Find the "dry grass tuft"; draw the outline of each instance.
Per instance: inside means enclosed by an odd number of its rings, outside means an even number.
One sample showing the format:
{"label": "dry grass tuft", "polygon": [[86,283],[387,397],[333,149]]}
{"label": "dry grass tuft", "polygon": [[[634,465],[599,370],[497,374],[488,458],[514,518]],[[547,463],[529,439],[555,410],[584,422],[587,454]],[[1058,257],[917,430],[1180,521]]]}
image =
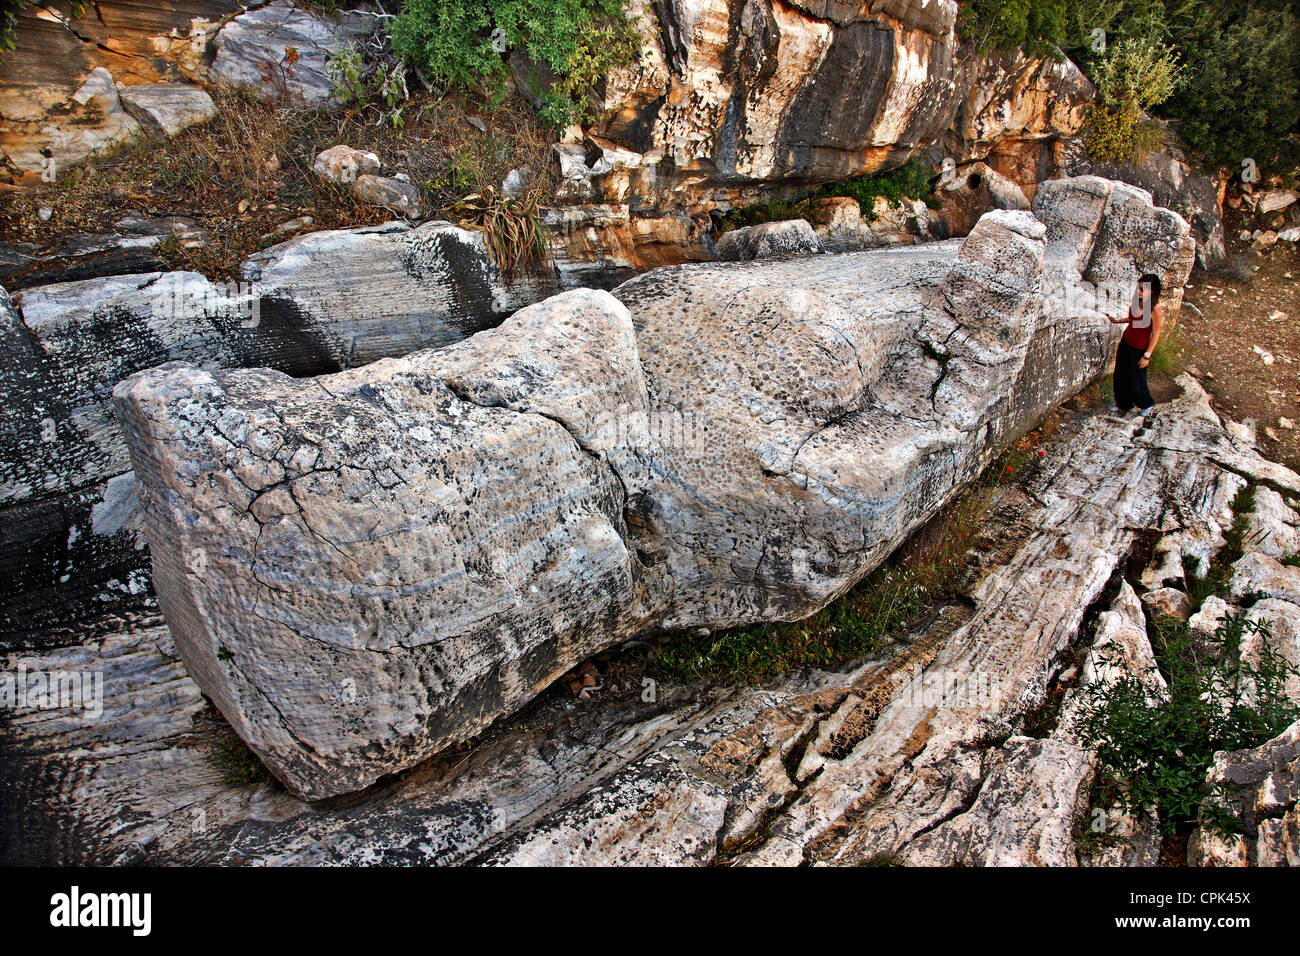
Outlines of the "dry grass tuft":
{"label": "dry grass tuft", "polygon": [[[168,240],[158,251],[171,268],[200,271],[215,279],[235,277],[240,262],[256,250],[289,237],[262,238],[290,219],[310,215],[315,230],[376,224],[394,218],[389,212],[356,199],[345,187],[320,180],[310,169],[318,151],[341,142],[380,155],[385,176],[404,171],[420,187],[425,208],[445,213],[465,195],[497,188],[508,169],[526,165],[534,171],[532,207],[553,195],[556,178],[549,155],[555,134],[539,124],[522,101],[512,100],[495,111],[469,105],[463,97],[418,95],[403,110],[404,125],[395,129],[382,108],[373,104],[331,109],[308,108],[296,103],[262,101],[245,91],[216,90],[217,116],[212,122],[164,141],[145,137],[117,147],[64,172],[57,182],[9,192],[0,201],[0,232],[7,240],[31,243],[43,250],[54,249],[75,232],[112,232],[114,222],[132,210],[148,216],[189,216],[210,232],[209,243],[195,248]],[[42,206],[54,211],[47,222],[37,215]]]}

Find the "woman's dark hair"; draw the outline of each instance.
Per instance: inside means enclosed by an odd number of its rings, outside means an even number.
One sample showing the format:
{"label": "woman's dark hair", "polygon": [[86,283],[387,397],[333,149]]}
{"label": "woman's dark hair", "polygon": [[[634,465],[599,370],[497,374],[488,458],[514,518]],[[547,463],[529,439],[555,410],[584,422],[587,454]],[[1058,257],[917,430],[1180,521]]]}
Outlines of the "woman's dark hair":
{"label": "woman's dark hair", "polygon": [[1159,302],[1162,289],[1162,285],[1158,276],[1154,274],[1144,274],[1139,280],[1139,287],[1143,284],[1148,284],[1151,291],[1151,305],[1153,309]]}

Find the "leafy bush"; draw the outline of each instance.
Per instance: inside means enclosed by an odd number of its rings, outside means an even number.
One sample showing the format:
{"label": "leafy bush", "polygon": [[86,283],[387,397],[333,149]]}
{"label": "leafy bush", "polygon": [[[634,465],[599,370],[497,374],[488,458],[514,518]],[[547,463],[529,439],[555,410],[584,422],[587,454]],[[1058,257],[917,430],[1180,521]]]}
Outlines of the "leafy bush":
{"label": "leafy bush", "polygon": [[362,49],[350,41],[342,44],[327,57],[326,66],[329,78],[342,102],[358,106],[370,103],[379,104],[382,117],[399,129],[404,125],[403,109],[410,97],[405,63],[393,56],[381,33]]}
{"label": "leafy bush", "polygon": [[[1285,695],[1284,684],[1295,668],[1271,649],[1269,625],[1230,614],[1216,631],[1207,648],[1193,638],[1182,621],[1159,621],[1156,651],[1167,679],[1170,701],[1152,706],[1147,687],[1138,676],[1128,676],[1108,686],[1094,688],[1085,700],[1080,725],[1083,742],[1096,749],[1099,765],[1099,794],[1094,797],[1136,812],[1159,811],[1163,830],[1172,835],[1197,821],[1204,798],[1204,782],[1215,751],[1253,748],[1274,737],[1300,716],[1300,709]],[[1256,667],[1236,660],[1236,651],[1247,630],[1263,637],[1260,663]],[[1230,817],[1209,812],[1206,822],[1221,830],[1231,827]]]}
{"label": "leafy bush", "polygon": [[1238,169],[1243,159],[1252,157],[1260,167],[1297,160],[1298,153],[1295,136],[1300,119],[1300,19],[1288,5],[1278,0],[1240,4],[1217,0],[1181,0],[1171,5],[1168,20],[1169,30],[1186,63],[1186,81],[1166,106],[1187,142],[1212,163]]}
{"label": "leafy bush", "polygon": [[822,198],[838,196],[856,198],[863,212],[870,216],[876,197],[883,197],[893,204],[906,198],[917,199],[929,199],[933,192],[930,168],[918,160],[914,160],[893,170],[863,175],[825,185],[814,191],[812,198]]}
{"label": "leafy bush", "polygon": [[962,39],[980,51],[996,50],[1003,51],[1020,48],[1033,55],[1041,55],[1062,44],[1066,36],[1069,19],[1069,0],[969,0],[963,6],[959,17],[958,28]]}
{"label": "leafy bush", "polygon": [[[1163,0],[1071,0],[1065,39],[1063,47],[1077,63],[1090,65],[1116,43],[1126,38],[1162,39],[1167,35],[1164,23],[1165,9]],[[1104,42],[1098,46],[1096,30],[1102,31],[1101,38]]]}
{"label": "leafy bush", "polygon": [[623,12],[623,0],[405,0],[402,12],[391,24],[393,49],[411,62],[432,83],[479,90],[495,105],[504,98],[509,71],[503,55],[509,48],[523,51],[536,65],[536,89],[528,91],[540,100],[542,117],[557,127],[590,118],[595,112],[593,101],[597,84],[611,69],[632,61],[640,49],[639,34]]}
{"label": "leafy bush", "polygon": [[1173,50],[1161,41],[1139,36],[1126,38],[1111,46],[1098,61],[1094,71],[1100,102],[1090,109],[1085,126],[1085,138],[1091,157],[1103,162],[1121,164],[1137,159],[1139,127],[1144,110],[1167,100],[1181,81],[1181,70]]}

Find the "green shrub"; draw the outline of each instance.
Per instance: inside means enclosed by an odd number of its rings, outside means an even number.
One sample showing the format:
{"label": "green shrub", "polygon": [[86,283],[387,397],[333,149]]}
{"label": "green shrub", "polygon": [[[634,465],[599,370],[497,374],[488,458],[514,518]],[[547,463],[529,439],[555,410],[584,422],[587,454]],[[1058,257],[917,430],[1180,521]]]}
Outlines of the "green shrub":
{"label": "green shrub", "polygon": [[849,197],[857,200],[862,213],[871,219],[876,197],[883,197],[895,204],[906,198],[923,200],[932,208],[938,208],[938,200],[934,197],[930,168],[919,159],[914,159],[903,166],[890,170],[857,176],[823,185],[793,198],[771,197],[764,202],[733,209],[723,218],[720,227],[721,231],[763,223],[802,218],[811,219],[816,200],[832,197]]}
{"label": "green shrub", "polygon": [[[1128,676],[1110,685],[1094,687],[1084,701],[1080,729],[1083,741],[1098,752],[1099,777],[1094,799],[1140,813],[1159,811],[1163,831],[1170,834],[1182,831],[1197,821],[1205,795],[1204,785],[1215,751],[1252,748],[1273,738],[1300,716],[1300,710],[1285,696],[1284,683],[1296,670],[1271,649],[1268,623],[1251,621],[1240,615],[1229,615],[1216,631],[1208,648],[1191,637],[1184,622],[1172,620],[1159,621],[1154,647],[1169,688],[1170,700],[1153,706],[1147,688],[1138,676]],[[1263,638],[1260,664],[1253,666],[1236,661],[1236,651],[1245,632],[1254,631]],[[1206,822],[1220,830],[1231,828],[1231,819],[1207,807]]]}
{"label": "green shrub", "polygon": [[1182,72],[1173,50],[1161,41],[1139,36],[1126,38],[1108,47],[1106,53],[1098,59],[1094,72],[1100,102],[1090,108],[1085,125],[1085,141],[1093,159],[1112,164],[1122,164],[1138,159],[1140,126],[1143,111],[1168,99],[1179,85]]}
{"label": "green shrub", "polygon": [[1211,163],[1238,169],[1245,158],[1253,158],[1260,167],[1296,161],[1298,153],[1295,136],[1300,119],[1300,18],[1283,2],[1230,3],[1225,0],[1181,0],[1169,6],[1169,31],[1186,64],[1186,80],[1166,106],[1184,139]]}
{"label": "green shrub", "polygon": [[825,185],[814,191],[811,198],[815,199],[838,196],[856,198],[863,212],[870,217],[876,197],[883,197],[895,204],[906,198],[917,199],[928,199],[932,196],[931,171],[921,160],[913,160],[905,165],[892,170],[863,175]]}
{"label": "green shrub", "polygon": [[1065,41],[1069,19],[1069,0],[969,0],[962,7],[958,23],[959,33],[963,40],[979,51],[997,50],[1006,51],[1019,47],[1032,55],[1048,54]]}
{"label": "green shrub", "polygon": [[593,94],[598,83],[613,68],[633,61],[640,49],[639,34],[623,10],[623,0],[405,0],[402,11],[390,26],[393,47],[435,85],[478,89],[495,105],[505,97],[509,71],[503,53],[508,49],[522,50],[537,66],[536,89],[528,91],[540,99],[543,118],[558,127],[594,116]]}
{"label": "green shrub", "polygon": [[[1113,45],[1127,38],[1164,39],[1167,32],[1164,24],[1165,8],[1163,0],[1071,0],[1065,39],[1063,46],[1076,63],[1089,67]],[[1101,30],[1104,43],[1097,49],[1095,31]]]}

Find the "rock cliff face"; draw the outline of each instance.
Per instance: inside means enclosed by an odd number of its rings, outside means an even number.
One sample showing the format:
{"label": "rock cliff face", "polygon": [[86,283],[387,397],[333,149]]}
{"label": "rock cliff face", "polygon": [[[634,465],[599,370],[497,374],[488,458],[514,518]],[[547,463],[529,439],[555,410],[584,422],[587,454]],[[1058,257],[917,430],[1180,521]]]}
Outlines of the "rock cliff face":
{"label": "rock cliff face", "polygon": [[[1182,562],[1204,561],[1224,547],[1238,491],[1253,484],[1258,500],[1246,541],[1264,544],[1237,561],[1239,584],[1293,597],[1261,599],[1247,611],[1272,615],[1279,653],[1294,654],[1300,626],[1300,591],[1265,557],[1296,555],[1300,477],[1260,457],[1246,429],[1218,418],[1194,380],[1184,377],[1182,394],[1147,420],[1067,408],[1041,457],[992,489],[960,593],[929,622],[843,673],[797,672],[759,688],[653,684],[631,661],[602,661],[600,686],[581,698],[549,692],[465,751],[450,752],[342,802],[304,803],[273,781],[252,779],[233,737],[188,676],[168,628],[156,622],[63,648],[10,657],[6,667],[58,674],[103,673],[102,715],[27,708],[14,715],[0,744],[0,842],[12,863],[330,864],[789,863],[859,864],[1153,865],[1161,849],[1156,819],[1106,816],[1106,841],[1080,842],[1078,821],[1098,819],[1087,798],[1094,767],[1074,728],[1082,692],[1129,675],[1149,679],[1153,657],[1141,595],[1182,580]],[[1254,752],[1220,755],[1211,774],[1234,785],[1229,794],[1248,821],[1247,840],[1192,846],[1193,861],[1295,863],[1295,728]],[[1152,700],[1166,692],[1155,678]]]}
{"label": "rock cliff face", "polygon": [[959,4],[946,0],[925,3],[776,2],[772,0],[647,0],[629,6],[639,16],[646,43],[640,63],[609,76],[604,104],[617,111],[601,133],[633,149],[633,202],[660,203],[670,195],[678,206],[743,193],[744,187],[823,182],[893,166],[936,146],[957,164],[976,159],[991,161],[1018,181],[1034,183],[1051,175],[1051,142],[1078,129],[1092,86],[1070,62],[976,57],[960,49],[954,28]]}
{"label": "rock cliff face", "polygon": [[[1215,803],[1239,822],[1241,833],[1226,834],[1204,827],[1199,828],[1189,845],[1189,862],[1203,866],[1300,866],[1300,720],[1274,739],[1252,750],[1219,753],[1209,773],[1207,784],[1217,792]],[[1285,619],[1292,630],[1292,648],[1297,647],[1293,634],[1298,623],[1294,603],[1283,604]]]}
{"label": "rock cliff face", "polygon": [[648,629],[725,626],[806,615],[851,586],[1035,419],[1103,370],[1114,335],[1094,302],[1074,295],[1088,284],[1129,290],[1140,271],[1157,271],[1177,290],[1190,270],[1193,248],[1185,221],[1131,187],[1085,178],[1044,184],[1030,212],[989,213],[964,242],[793,260],[669,267],[634,279],[608,294],[581,289],[522,310],[497,329],[451,346],[307,381],[268,371],[219,372],[173,364],[132,376],[115,390],[116,405],[141,482],[157,587],[186,667],[258,755],[295,792],[315,798],[357,789],[472,733],[523,703],[586,656]]}

